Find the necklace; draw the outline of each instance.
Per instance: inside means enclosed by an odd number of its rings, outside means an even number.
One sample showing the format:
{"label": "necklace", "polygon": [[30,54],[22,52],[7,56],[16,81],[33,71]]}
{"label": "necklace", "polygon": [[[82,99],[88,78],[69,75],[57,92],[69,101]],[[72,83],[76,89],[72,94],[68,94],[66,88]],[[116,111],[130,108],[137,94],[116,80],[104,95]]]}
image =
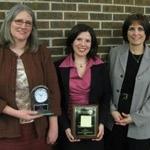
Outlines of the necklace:
{"label": "necklace", "polygon": [[86,63],[75,63],[77,67],[78,66],[80,68],[82,68],[86,66]]}
{"label": "necklace", "polygon": [[144,49],[144,47],[137,50],[138,49],[131,49],[133,50],[130,49],[129,51],[132,57],[136,63],[140,63],[143,55]]}
{"label": "necklace", "polygon": [[135,63],[140,63],[141,59],[143,55],[144,54],[139,55],[135,55],[131,53],[132,58],[137,62]]}

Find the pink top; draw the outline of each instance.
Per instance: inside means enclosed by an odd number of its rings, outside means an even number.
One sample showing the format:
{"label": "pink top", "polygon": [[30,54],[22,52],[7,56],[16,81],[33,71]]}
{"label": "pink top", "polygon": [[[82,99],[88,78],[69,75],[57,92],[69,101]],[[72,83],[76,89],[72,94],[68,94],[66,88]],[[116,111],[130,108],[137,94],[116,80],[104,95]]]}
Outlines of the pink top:
{"label": "pink top", "polygon": [[81,78],[78,74],[76,67],[72,58],[72,55],[70,55],[65,58],[65,59],[60,65],[59,67],[70,67],[70,71],[69,88],[69,95],[70,99],[69,103],[72,105],[75,104],[82,104],[84,105],[89,103],[89,94],[91,82],[91,68],[94,64],[95,65],[103,63],[103,61],[98,57],[97,56],[95,60],[91,59],[89,59],[86,67],[86,70],[83,76]]}

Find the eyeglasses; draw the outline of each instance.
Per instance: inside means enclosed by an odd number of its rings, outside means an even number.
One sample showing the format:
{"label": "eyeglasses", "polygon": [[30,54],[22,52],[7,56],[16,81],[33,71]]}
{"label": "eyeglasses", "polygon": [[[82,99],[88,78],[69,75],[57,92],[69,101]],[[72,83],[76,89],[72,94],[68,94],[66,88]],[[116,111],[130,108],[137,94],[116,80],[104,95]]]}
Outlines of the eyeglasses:
{"label": "eyeglasses", "polygon": [[25,22],[26,27],[32,27],[33,23],[30,21],[25,21],[21,19],[17,19],[12,21],[16,22],[15,23],[15,24],[20,26],[24,24]]}

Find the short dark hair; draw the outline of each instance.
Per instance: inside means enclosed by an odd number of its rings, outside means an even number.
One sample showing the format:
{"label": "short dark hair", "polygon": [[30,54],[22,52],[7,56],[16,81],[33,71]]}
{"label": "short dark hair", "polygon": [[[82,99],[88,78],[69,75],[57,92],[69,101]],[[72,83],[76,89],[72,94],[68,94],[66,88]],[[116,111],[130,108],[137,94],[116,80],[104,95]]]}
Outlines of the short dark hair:
{"label": "short dark hair", "polygon": [[128,16],[125,20],[122,27],[122,34],[123,38],[127,43],[128,41],[127,33],[129,28],[129,27],[134,21],[138,21],[139,23],[144,29],[146,36],[146,37],[145,41],[149,39],[150,30],[150,26],[148,18],[144,15],[142,14],[132,14]]}
{"label": "short dark hair", "polygon": [[89,26],[85,24],[78,24],[72,27],[74,28],[71,29],[66,41],[66,50],[65,48],[66,54],[67,54],[73,53],[74,52],[73,47],[72,45],[74,41],[79,34],[83,32],[89,32],[91,36],[91,48],[88,54],[87,53],[87,58],[95,58],[96,54],[97,56],[98,44],[95,33],[92,27]]}

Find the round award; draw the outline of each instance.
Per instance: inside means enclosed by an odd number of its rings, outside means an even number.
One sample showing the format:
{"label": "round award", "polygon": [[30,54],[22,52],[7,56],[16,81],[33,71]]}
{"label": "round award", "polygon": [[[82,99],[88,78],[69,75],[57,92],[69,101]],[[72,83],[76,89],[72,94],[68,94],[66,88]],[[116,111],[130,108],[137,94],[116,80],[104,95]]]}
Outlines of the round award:
{"label": "round award", "polygon": [[47,101],[48,97],[47,89],[43,88],[44,87],[40,87],[36,89],[34,93],[35,100],[39,103],[43,103],[43,102]]}
{"label": "round award", "polygon": [[31,100],[32,110],[37,111],[40,113],[42,113],[44,115],[52,115],[51,111],[50,113],[49,103],[50,99],[49,98],[49,91],[47,86],[43,85],[39,85],[37,86],[36,86],[32,89],[31,94]]}

